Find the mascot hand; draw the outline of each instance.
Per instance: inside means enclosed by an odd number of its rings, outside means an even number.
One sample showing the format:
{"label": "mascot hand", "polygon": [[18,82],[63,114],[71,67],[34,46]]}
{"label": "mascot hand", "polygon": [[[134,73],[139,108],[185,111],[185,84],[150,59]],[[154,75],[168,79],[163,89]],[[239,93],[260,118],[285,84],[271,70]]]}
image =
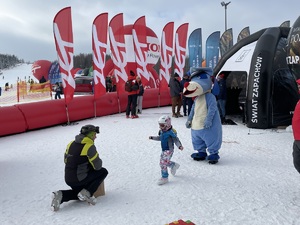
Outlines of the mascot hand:
{"label": "mascot hand", "polygon": [[207,119],[204,124],[204,128],[207,129],[208,129],[212,126],[212,122],[211,121],[207,121]]}
{"label": "mascot hand", "polygon": [[187,128],[191,128],[191,121],[188,121],[185,123],[186,127]]}

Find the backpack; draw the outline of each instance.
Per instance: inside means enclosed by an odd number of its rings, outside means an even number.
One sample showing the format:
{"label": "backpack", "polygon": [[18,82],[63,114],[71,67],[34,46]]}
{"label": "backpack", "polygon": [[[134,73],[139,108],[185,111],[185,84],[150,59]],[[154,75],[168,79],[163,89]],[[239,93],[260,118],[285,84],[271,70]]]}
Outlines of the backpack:
{"label": "backpack", "polygon": [[125,87],[125,91],[130,92],[132,91],[132,80],[128,80],[127,82],[126,80]]}

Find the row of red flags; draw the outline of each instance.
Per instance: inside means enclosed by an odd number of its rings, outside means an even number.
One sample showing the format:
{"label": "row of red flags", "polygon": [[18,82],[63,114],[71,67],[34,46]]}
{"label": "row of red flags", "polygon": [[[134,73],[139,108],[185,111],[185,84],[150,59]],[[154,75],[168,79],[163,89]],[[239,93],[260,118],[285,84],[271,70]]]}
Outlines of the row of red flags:
{"label": "row of red flags", "polygon": [[[94,19],[92,27],[92,44],[94,87],[94,98],[97,99],[106,93],[105,76],[103,72],[105,64],[105,59],[108,46],[107,40],[109,34],[111,56],[114,66],[113,74],[115,75],[117,82],[117,93],[119,94],[125,91],[124,86],[127,79],[127,75],[130,70],[136,71],[136,74],[141,77],[143,84],[149,82],[150,76],[147,66],[147,57],[148,51],[145,16],[140,17],[133,25],[132,34],[134,48],[135,64],[127,63],[124,26],[122,13],[115,15],[108,24],[108,13],[101,13]],[[61,76],[64,89],[65,102],[67,106],[71,100],[72,101],[75,89],[75,83],[73,67],[73,59],[74,49],[72,25],[71,11],[71,7],[66,7],[59,11],[56,15],[53,22],[53,30]],[[158,86],[160,90],[166,90],[169,82],[172,62],[173,50],[173,46],[174,22],[169,22],[163,29],[160,48],[160,59],[161,61],[159,75],[159,82]],[[183,23],[177,30],[175,34],[174,52],[175,62],[174,72],[178,73],[182,78],[185,64],[187,35],[188,31],[188,23]]]}

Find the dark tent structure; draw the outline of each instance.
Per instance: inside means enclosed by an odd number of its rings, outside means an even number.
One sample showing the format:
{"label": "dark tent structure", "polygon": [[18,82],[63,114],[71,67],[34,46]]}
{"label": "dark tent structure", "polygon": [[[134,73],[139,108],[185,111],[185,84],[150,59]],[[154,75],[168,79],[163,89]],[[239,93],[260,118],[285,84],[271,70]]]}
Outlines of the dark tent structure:
{"label": "dark tent structure", "polygon": [[224,73],[227,80],[227,107],[226,105],[227,114],[232,114],[243,113],[247,127],[252,128],[264,129],[291,125],[292,113],[299,98],[298,89],[294,77],[288,67],[286,60],[287,54],[286,52],[287,38],[289,34],[290,28],[286,27],[273,27],[261,30],[241,40],[230,49],[220,60],[214,69],[214,75],[216,76],[221,73]]}

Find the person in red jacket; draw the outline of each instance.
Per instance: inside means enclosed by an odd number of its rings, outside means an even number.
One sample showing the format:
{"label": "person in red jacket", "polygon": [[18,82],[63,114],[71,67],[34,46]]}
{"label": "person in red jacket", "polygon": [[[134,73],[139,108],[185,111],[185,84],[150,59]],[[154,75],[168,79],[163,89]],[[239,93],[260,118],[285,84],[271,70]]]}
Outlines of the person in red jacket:
{"label": "person in red jacket", "polygon": [[[293,148],[293,161],[295,169],[300,173],[300,100],[299,100],[295,108],[294,113],[292,120],[292,127],[294,139]],[[299,79],[296,81],[298,85],[298,89],[300,90],[300,79]]]}
{"label": "person in red jacket", "polygon": [[126,111],[126,118],[130,118],[130,112],[131,114],[131,118],[133,119],[138,118],[137,113],[136,115],[137,99],[139,91],[139,86],[136,80],[136,76],[134,72],[131,69],[128,79],[131,83],[131,91],[128,92],[128,99]]}

